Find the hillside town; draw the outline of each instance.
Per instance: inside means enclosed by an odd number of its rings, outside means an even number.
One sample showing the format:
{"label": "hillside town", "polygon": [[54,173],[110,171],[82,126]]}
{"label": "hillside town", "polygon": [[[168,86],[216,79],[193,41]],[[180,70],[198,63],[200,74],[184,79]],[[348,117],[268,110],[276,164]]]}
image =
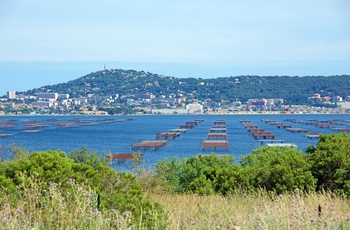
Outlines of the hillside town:
{"label": "hillside town", "polygon": [[115,115],[134,114],[138,115],[147,114],[163,114],[167,115],[182,114],[221,114],[278,113],[292,114],[315,113],[350,113],[350,95],[345,98],[338,96],[332,98],[328,96],[323,97],[319,94],[310,95],[306,100],[321,106],[301,105],[285,105],[283,98],[257,99],[252,99],[242,102],[237,99],[232,102],[225,100],[218,102],[213,102],[209,99],[201,101],[192,98],[190,99],[183,95],[170,95],[158,97],[152,94],[148,93],[129,96],[121,96],[117,94],[101,95],[93,94],[89,94],[85,97],[71,98],[69,94],[61,94],[53,92],[43,93],[39,93],[36,95],[26,95],[12,91],[8,91],[5,97],[0,98],[0,115],[59,115],[63,114],[74,115]]}

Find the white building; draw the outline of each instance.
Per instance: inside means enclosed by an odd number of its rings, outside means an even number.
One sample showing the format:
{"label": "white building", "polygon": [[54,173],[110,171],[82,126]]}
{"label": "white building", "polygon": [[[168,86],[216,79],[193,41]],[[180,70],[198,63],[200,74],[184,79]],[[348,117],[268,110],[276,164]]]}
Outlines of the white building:
{"label": "white building", "polygon": [[39,98],[44,99],[53,99],[57,100],[58,98],[58,93],[39,93],[38,96]]}
{"label": "white building", "polygon": [[15,99],[16,97],[16,92],[14,91],[7,91],[7,98],[10,99]]}
{"label": "white building", "polygon": [[178,114],[188,114],[188,110],[186,109],[152,109],[151,113],[154,114],[165,114],[169,115]]}
{"label": "white building", "polygon": [[201,113],[205,112],[203,110],[203,105],[199,104],[196,102],[194,102],[194,103],[186,105],[186,109],[187,109],[189,114],[196,113]]}
{"label": "white building", "polygon": [[60,100],[64,100],[69,99],[69,94],[58,94],[58,99]]}

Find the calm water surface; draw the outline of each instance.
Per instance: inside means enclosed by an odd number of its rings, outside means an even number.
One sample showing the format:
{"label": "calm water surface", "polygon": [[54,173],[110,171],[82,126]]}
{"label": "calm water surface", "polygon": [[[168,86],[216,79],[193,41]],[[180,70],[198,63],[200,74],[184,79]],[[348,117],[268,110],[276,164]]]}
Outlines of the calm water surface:
{"label": "calm water surface", "polygon": [[[156,151],[152,149],[145,151],[141,151],[144,155],[143,159],[146,166],[153,166],[156,162],[165,158],[184,158],[194,156],[200,153],[211,153],[213,149],[202,150],[202,142],[207,139],[207,135],[215,120],[226,120],[227,135],[230,146],[228,150],[217,148],[216,154],[230,154],[237,160],[261,145],[260,140],[255,140],[239,121],[248,120],[256,124],[267,132],[271,132],[276,135],[275,139],[283,140],[287,143],[294,143],[304,153],[308,145],[316,145],[318,140],[311,140],[302,134],[292,133],[283,128],[279,129],[275,126],[265,123],[261,119],[269,119],[292,125],[293,128],[305,128],[310,132],[329,133],[334,132],[328,128],[319,128],[315,126],[285,121],[286,119],[307,120],[330,120],[335,119],[350,120],[350,114],[332,114],[328,115],[320,114],[309,115],[207,115],[165,116],[110,116],[106,117],[64,116],[7,117],[9,116],[0,117],[0,124],[11,121],[12,127],[0,127],[0,134],[14,134],[10,136],[0,138],[0,158],[11,159],[10,149],[12,145],[20,146],[31,151],[43,151],[48,149],[59,150],[67,152],[85,147],[91,151],[96,151],[103,156],[109,153],[131,153],[131,145],[146,140],[155,140],[157,133],[166,132],[190,121],[200,119],[204,121],[176,139],[168,141],[166,146]],[[46,126],[39,128],[31,128],[43,130],[38,133],[24,133],[25,126],[39,123]],[[114,162],[112,167],[123,168],[126,163]],[[103,123],[107,119],[114,119],[112,123]],[[349,126],[343,124],[333,126],[341,128]],[[70,126],[75,128],[66,128]]]}

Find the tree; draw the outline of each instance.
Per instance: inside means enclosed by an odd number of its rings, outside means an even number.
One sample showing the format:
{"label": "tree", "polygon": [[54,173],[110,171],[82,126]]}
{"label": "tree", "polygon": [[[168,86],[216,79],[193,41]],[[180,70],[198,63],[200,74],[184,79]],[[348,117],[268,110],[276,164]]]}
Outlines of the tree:
{"label": "tree", "polygon": [[307,158],[311,165],[311,169],[314,176],[318,179],[317,184],[317,189],[319,190],[324,189],[334,191],[339,194],[344,194],[350,197],[350,135],[345,133],[333,134],[335,133],[327,135],[320,135],[319,141],[316,146],[312,146],[308,147],[307,152]]}
{"label": "tree", "polygon": [[274,190],[279,193],[293,192],[296,189],[307,191],[313,191],[316,180],[312,175],[310,169],[311,165],[307,161],[306,156],[299,150],[295,148],[281,147],[270,147],[264,146],[253,150],[252,154],[243,157],[241,162],[243,169],[242,173],[248,177],[250,181],[250,186],[254,188],[264,188],[268,190]]}

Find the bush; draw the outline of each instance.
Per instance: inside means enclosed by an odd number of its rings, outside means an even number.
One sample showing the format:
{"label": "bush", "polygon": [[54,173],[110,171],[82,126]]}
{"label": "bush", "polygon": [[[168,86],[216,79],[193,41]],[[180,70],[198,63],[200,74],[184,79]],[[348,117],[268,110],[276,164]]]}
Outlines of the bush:
{"label": "bush", "polygon": [[267,147],[261,147],[252,151],[252,154],[242,157],[241,164],[234,164],[232,157],[227,156],[220,158],[213,154],[206,156],[201,155],[181,160],[175,158],[171,160],[167,159],[157,163],[155,169],[157,174],[163,181],[168,186],[175,192],[191,192],[199,194],[212,194],[219,193],[224,195],[239,190],[255,190],[263,188],[281,193],[293,192],[296,188],[305,191],[311,191],[315,189],[316,180],[313,176],[310,169],[310,165],[307,161],[306,156],[301,151],[294,148],[289,148],[277,147],[273,148]]}
{"label": "bush", "polygon": [[[99,195],[101,202],[99,206],[102,210],[107,210],[114,209],[123,212],[129,212],[133,215],[132,222],[143,228],[152,228],[155,226],[160,226],[164,222],[165,214],[158,204],[145,198],[142,189],[135,176],[130,173],[125,173],[117,172],[106,164],[103,159],[98,157],[95,153],[90,154],[86,149],[69,154],[73,158],[68,158],[64,152],[50,150],[42,152],[33,152],[27,155],[23,154],[19,155],[10,162],[2,162],[1,165],[4,166],[0,171],[0,186],[8,191],[12,191],[17,186],[24,184],[22,173],[28,177],[33,177],[37,180],[41,181],[40,186],[43,191],[48,190],[53,182],[58,185],[60,190],[69,192],[69,187],[66,182],[72,180],[85,186],[85,189],[93,189],[94,192]],[[20,190],[16,189],[15,193],[17,200],[20,196]]]}
{"label": "bush", "polygon": [[223,170],[230,168],[233,162],[233,158],[229,156],[218,157],[213,153],[207,156],[201,155],[181,160],[174,158],[171,160],[166,159],[157,163],[155,167],[155,170],[157,174],[172,191],[177,192],[192,192],[200,194],[210,194],[219,192],[221,185],[219,184],[218,175],[220,175]]}
{"label": "bush", "polygon": [[270,147],[264,146],[253,150],[252,154],[242,157],[241,163],[243,168],[242,173],[249,178],[248,187],[257,189],[261,187],[267,190],[274,190],[279,193],[293,192],[296,188],[305,191],[313,191],[316,181],[310,170],[310,165],[307,161],[306,156],[299,150],[295,148],[277,147]]}
{"label": "bush", "polygon": [[318,179],[317,186],[317,190],[321,190],[323,189],[333,191],[338,194],[343,194],[350,197],[350,135],[345,133],[338,134],[320,135],[320,138],[316,147],[312,146],[308,147],[307,152],[307,157],[312,166],[311,169],[314,176]]}

